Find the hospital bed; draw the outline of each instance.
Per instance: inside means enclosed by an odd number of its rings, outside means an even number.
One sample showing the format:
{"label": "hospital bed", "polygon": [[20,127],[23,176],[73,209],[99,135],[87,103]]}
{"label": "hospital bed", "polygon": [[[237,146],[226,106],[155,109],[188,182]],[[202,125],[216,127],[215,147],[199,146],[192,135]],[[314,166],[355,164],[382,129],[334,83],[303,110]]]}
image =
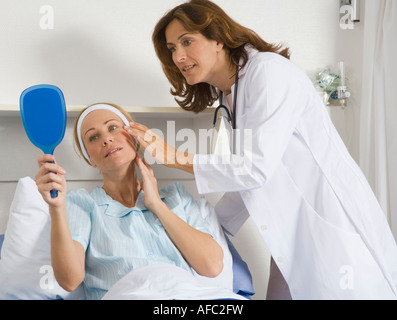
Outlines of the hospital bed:
{"label": "hospital bed", "polygon": [[[41,197],[33,180],[29,176],[19,180],[10,210],[10,214],[5,234],[0,235],[0,299],[39,299],[43,300],[66,299],[86,299],[82,284],[73,292],[67,292],[58,285],[53,274],[50,258],[50,217],[48,213],[48,206]],[[233,245],[217,224],[220,243],[224,250],[224,271],[216,278],[212,279],[193,275],[179,268],[169,265],[154,265],[134,270],[129,273],[115,284],[104,297],[108,299],[249,299],[254,293],[251,274],[247,266]]]}

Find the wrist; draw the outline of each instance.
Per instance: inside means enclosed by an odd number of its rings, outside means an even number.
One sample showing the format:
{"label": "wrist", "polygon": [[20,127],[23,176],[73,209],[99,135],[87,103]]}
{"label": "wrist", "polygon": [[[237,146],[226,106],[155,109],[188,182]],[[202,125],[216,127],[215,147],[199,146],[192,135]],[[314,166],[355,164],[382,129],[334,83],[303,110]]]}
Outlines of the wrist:
{"label": "wrist", "polygon": [[151,207],[149,209],[155,214],[156,214],[159,219],[165,211],[166,210],[168,210],[168,208],[166,204],[161,200],[151,205]]}
{"label": "wrist", "polygon": [[66,206],[63,202],[63,204],[57,205],[52,205],[54,204],[49,205],[49,212],[52,218],[53,217],[58,217],[66,213]]}
{"label": "wrist", "polygon": [[178,169],[179,169],[193,173],[193,162],[194,154],[191,154],[187,152],[176,151],[175,160],[175,164],[171,167]]}

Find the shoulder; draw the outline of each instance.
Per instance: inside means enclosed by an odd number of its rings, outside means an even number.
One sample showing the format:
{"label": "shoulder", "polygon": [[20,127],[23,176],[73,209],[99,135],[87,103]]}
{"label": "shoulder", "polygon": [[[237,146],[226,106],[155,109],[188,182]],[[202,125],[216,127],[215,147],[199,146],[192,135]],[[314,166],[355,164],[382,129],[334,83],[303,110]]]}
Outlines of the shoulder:
{"label": "shoulder", "polygon": [[281,55],[277,53],[271,52],[261,52],[254,48],[250,46],[246,46],[246,50],[248,55],[248,59],[247,66],[249,65],[253,65],[254,66],[260,64],[273,64],[271,63],[282,65],[294,65],[290,60]]}
{"label": "shoulder", "polygon": [[80,189],[72,190],[68,192],[66,198],[66,202],[67,206],[76,206],[81,207],[87,209],[91,208],[95,205],[95,201],[91,194],[86,190],[82,188]]}
{"label": "shoulder", "polygon": [[261,78],[271,80],[269,79],[275,80],[279,79],[282,84],[295,83],[295,84],[302,83],[308,83],[309,78],[307,76],[304,71],[291,61],[279,54],[272,52],[259,52],[258,50],[251,48],[247,48],[247,50],[249,57],[248,61],[244,69],[242,75],[246,74],[247,80],[257,81],[258,77]]}
{"label": "shoulder", "polygon": [[176,198],[191,196],[190,194],[181,182],[175,182],[171,184],[170,184],[165,187],[160,189],[159,191],[161,196],[167,198],[173,198],[178,197]]}
{"label": "shoulder", "polygon": [[185,207],[190,204],[191,204],[195,201],[193,197],[183,184],[180,182],[175,182],[159,190],[160,191],[160,195],[164,200],[167,204],[169,208],[173,208],[181,205]]}
{"label": "shoulder", "polygon": [[261,67],[266,67],[269,72],[273,70],[282,69],[288,69],[298,71],[302,70],[290,60],[279,54],[272,52],[261,52],[247,45],[246,49],[248,54],[248,61],[245,68],[247,72],[253,72],[256,68]]}
{"label": "shoulder", "polygon": [[81,189],[75,189],[67,192],[67,196],[65,197],[69,200],[76,199],[92,199],[92,197],[89,192],[85,189],[83,188],[79,188]]}

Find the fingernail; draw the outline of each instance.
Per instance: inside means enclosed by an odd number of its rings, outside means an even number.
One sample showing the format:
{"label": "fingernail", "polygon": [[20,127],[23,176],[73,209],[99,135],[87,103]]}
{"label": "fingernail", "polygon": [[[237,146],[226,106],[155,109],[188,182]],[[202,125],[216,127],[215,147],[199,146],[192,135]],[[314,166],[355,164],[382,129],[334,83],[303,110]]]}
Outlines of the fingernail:
{"label": "fingernail", "polygon": [[132,130],[130,129],[127,130],[129,131],[127,132],[132,133]]}
{"label": "fingernail", "polygon": [[134,124],[134,122],[130,122],[130,126],[133,126]]}
{"label": "fingernail", "polygon": [[125,125],[124,128],[124,129],[128,129],[130,126],[129,125]]}

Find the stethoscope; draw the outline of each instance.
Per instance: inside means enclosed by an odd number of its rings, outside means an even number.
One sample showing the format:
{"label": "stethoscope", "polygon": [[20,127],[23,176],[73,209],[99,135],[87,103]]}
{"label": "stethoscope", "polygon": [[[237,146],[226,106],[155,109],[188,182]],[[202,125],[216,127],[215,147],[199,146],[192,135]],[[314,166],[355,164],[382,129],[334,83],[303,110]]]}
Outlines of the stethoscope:
{"label": "stethoscope", "polygon": [[215,126],[217,119],[218,111],[223,108],[226,112],[228,121],[231,125],[232,129],[236,129],[236,107],[238,83],[239,79],[238,74],[238,65],[236,66],[235,83],[234,91],[233,104],[233,110],[232,117],[229,110],[224,104],[223,106],[223,92],[220,92],[219,102],[219,106],[216,109],[214,114],[213,125]]}
{"label": "stethoscope", "polygon": [[234,142],[235,144],[234,133],[235,135],[236,123],[236,109],[237,101],[238,83],[239,79],[238,72],[238,65],[236,65],[235,81],[234,88],[233,105],[232,109],[233,111],[231,116],[229,109],[224,105],[223,104],[223,92],[220,92],[219,101],[219,106],[215,109],[213,121],[213,128],[215,131],[216,124],[218,117],[218,111],[222,109],[224,109],[226,113],[227,117],[226,118],[230,125],[232,130],[231,140],[232,153],[234,153],[235,147]]}

